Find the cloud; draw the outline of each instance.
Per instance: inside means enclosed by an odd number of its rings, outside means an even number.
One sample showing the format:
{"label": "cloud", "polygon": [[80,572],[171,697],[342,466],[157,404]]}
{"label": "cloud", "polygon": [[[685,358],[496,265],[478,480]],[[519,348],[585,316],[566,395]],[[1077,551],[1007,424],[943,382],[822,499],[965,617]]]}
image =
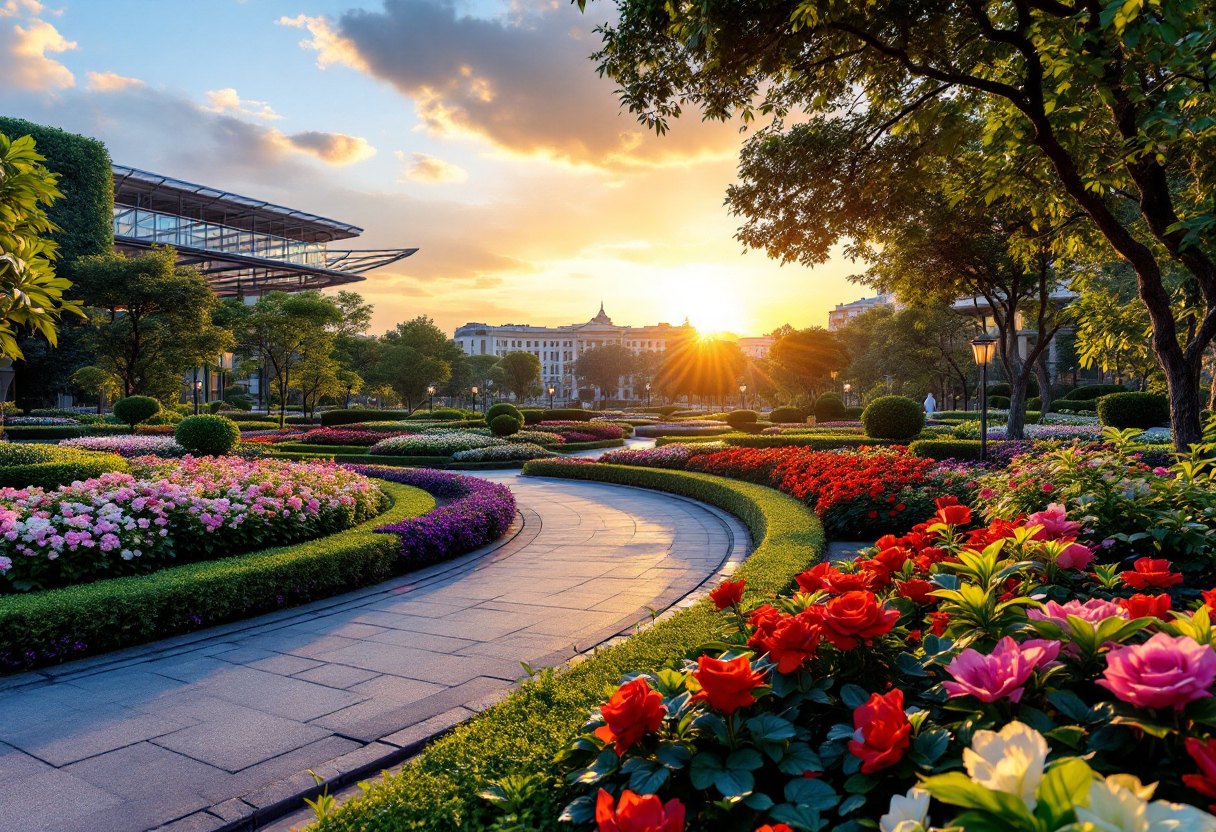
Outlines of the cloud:
{"label": "cloud", "polygon": [[225,88],[219,90],[207,91],[205,95],[212,111],[221,113],[228,112],[251,116],[257,118],[272,120],[281,118],[266,101],[242,100],[234,88]]}
{"label": "cloud", "polygon": [[76,49],[77,44],[64,38],[54,26],[37,16],[45,10],[41,4],[32,0],[8,0],[0,9],[0,18],[18,18],[21,22],[0,26],[0,78],[5,86],[16,89],[37,91],[69,88],[75,85],[75,76],[65,65],[48,56]]}
{"label": "cloud", "polygon": [[107,72],[101,73],[90,71],[85,74],[88,80],[86,88],[90,91],[101,92],[114,92],[123,90],[133,87],[145,86],[144,82],[138,79],[123,76],[113,72]]}
{"label": "cloud", "polygon": [[311,17],[301,14],[294,18],[283,16],[276,22],[280,25],[307,29],[313,38],[299,42],[302,48],[315,49],[318,53],[317,65],[322,69],[336,65],[344,65],[362,71],[368,69],[355,44],[349,39],[334,31],[324,17]]}
{"label": "cloud", "polygon": [[318,51],[319,66],[347,65],[387,82],[413,102],[424,129],[439,137],[475,137],[513,155],[537,156],[580,164],[619,166],[660,163],[706,157],[735,158],[739,137],[731,126],[687,124],[663,139],[647,133],[630,114],[621,112],[612,80],[599,77],[588,56],[598,42],[590,20],[565,3],[516,3],[508,14],[494,18],[463,16],[454,0],[385,0],[382,11],[350,10],[336,20],[303,17],[280,20],[287,25],[307,27],[314,37],[301,45]]}
{"label": "cloud", "polygon": [[290,135],[277,134],[279,140],[292,150],[311,155],[330,165],[344,166],[368,159],[375,155],[377,151],[365,139],[335,132],[306,131]]}
{"label": "cloud", "polygon": [[400,160],[407,165],[402,171],[399,181],[404,182],[410,181],[428,183],[446,183],[463,182],[467,180],[467,173],[463,168],[433,156],[419,152],[412,153],[408,162],[405,152],[395,150],[394,155]]}

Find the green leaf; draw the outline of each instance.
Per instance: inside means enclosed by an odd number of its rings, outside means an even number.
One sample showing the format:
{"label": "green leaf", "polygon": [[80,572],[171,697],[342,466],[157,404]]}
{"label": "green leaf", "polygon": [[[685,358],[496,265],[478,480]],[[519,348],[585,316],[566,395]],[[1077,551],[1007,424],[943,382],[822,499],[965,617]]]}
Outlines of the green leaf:
{"label": "green leaf", "polygon": [[840,691],[840,697],[843,703],[850,709],[855,709],[865,704],[870,699],[870,692],[859,686],[854,684],[844,684]]}
{"label": "green leaf", "polygon": [[1089,721],[1089,708],[1083,700],[1073,692],[1064,690],[1058,690],[1047,693],[1047,699],[1066,716],[1075,721],[1085,723]]}
{"label": "green leaf", "polygon": [[1067,725],[1069,726],[1061,726],[1045,733],[1045,737],[1056,740],[1074,749],[1079,749],[1085,737],[1085,730],[1079,726]]}
{"label": "green leaf", "polygon": [[633,771],[629,781],[629,789],[638,794],[655,794],[667,780],[670,773],[668,769],[657,763],[650,761],[646,761]]}
{"label": "green leaf", "polygon": [[759,752],[752,748],[742,748],[731,753],[725,763],[725,770],[732,772],[757,770],[763,766],[763,760]]}
{"label": "green leaf", "polygon": [[715,778],[714,785],[724,797],[733,798],[742,797],[750,793],[754,788],[754,778],[750,771],[739,770],[737,771],[724,771]]}
{"label": "green leaf", "polygon": [[772,714],[765,714],[747,720],[746,724],[753,737],[758,741],[766,740],[771,741],[778,741],[792,739],[795,734],[794,725],[788,721]]}
{"label": "green leaf", "polygon": [[1009,823],[1018,824],[1015,828],[1035,829],[1037,824],[1022,801],[1013,795],[988,789],[973,781],[962,772],[951,772],[934,776],[922,781],[921,786],[941,802],[966,808],[980,810],[1000,816]]}
{"label": "green leaf", "polygon": [[1079,759],[1072,758],[1058,762],[1044,776],[1036,793],[1037,801],[1035,813],[1044,822],[1046,829],[1056,829],[1075,820],[1074,806],[1085,801],[1093,778],[1092,771],[1089,766]]}
{"label": "green leaf", "polygon": [[783,823],[801,832],[818,832],[825,826],[825,822],[820,817],[818,812],[804,806],[785,803],[776,806],[769,812],[771,819],[779,823]]}
{"label": "green leaf", "polygon": [[753,792],[742,799],[743,803],[754,810],[759,811],[765,811],[769,809],[774,805],[774,801],[764,793],[760,792]]}
{"label": "green leaf", "polygon": [[690,771],[690,779],[694,787],[701,790],[709,788],[718,776],[724,772],[721,760],[717,755],[707,752],[700,752],[692,760]]}
{"label": "green leaf", "polygon": [[917,735],[913,745],[913,753],[917,761],[927,766],[932,766],[945,752],[950,742],[950,733],[944,728],[934,728]]}
{"label": "green leaf", "polygon": [[842,816],[849,814],[865,804],[867,799],[863,794],[854,794],[843,801],[838,810],[838,814]]}
{"label": "green leaf", "polygon": [[801,742],[792,742],[786,752],[784,756],[778,765],[779,770],[786,774],[801,775],[808,771],[820,772],[824,769],[823,763],[809,744]]}
{"label": "green leaf", "polygon": [[688,764],[692,756],[688,748],[677,743],[663,742],[657,747],[656,756],[659,762],[671,769],[680,769]]}
{"label": "green leaf", "polygon": [[789,801],[818,812],[833,808],[841,799],[831,786],[821,780],[805,778],[799,778],[789,781],[786,785],[784,791],[785,798]]}

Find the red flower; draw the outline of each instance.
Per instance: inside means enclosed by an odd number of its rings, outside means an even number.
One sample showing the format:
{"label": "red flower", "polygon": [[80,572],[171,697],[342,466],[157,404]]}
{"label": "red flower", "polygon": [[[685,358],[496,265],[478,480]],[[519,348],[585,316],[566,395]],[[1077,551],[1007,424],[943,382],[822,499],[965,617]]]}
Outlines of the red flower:
{"label": "red flower", "polygon": [[878,517],[878,513],[876,510],[872,510],[868,512],[868,518],[873,519],[877,518]]}
{"label": "red flower", "polygon": [[948,613],[940,612],[935,612],[927,614],[930,621],[930,630],[933,635],[940,637],[944,634],[948,626],[950,617]]}
{"label": "red flower", "polygon": [[795,579],[802,591],[810,593],[820,590],[827,589],[826,577],[836,570],[829,562],[821,562],[810,569],[799,574]]}
{"label": "red flower", "polygon": [[749,641],[749,645],[755,646],[767,653],[770,659],[777,664],[777,669],[780,673],[787,674],[794,672],[807,660],[814,657],[821,635],[821,629],[811,616],[802,614],[794,616],[787,616],[775,622],[767,632],[759,632]]}
{"label": "red flower", "polygon": [[1049,483],[1045,483],[1041,485],[1041,490],[1045,493],[1050,493],[1054,490],[1054,486]]}
{"label": "red flower", "polygon": [[736,582],[725,580],[715,589],[709,593],[710,597],[716,608],[720,610],[732,606],[738,605],[742,600],[745,579],[741,579]]}
{"label": "red flower", "polygon": [[959,505],[959,500],[957,496],[951,495],[935,498],[935,504],[938,509],[941,509],[946,507]]}
{"label": "red flower", "polygon": [[855,729],[854,739],[848,743],[850,753],[862,760],[861,772],[869,774],[899,763],[909,745],[911,725],[903,709],[903,694],[901,690],[895,689],[884,695],[872,694],[868,701],[854,710],[853,714]]}
{"label": "red flower", "polygon": [[837,594],[841,594],[869,589],[874,583],[874,573],[863,571],[851,573],[846,573],[834,570],[826,576],[825,581],[828,590]]}
{"label": "red flower", "polygon": [[1133,571],[1124,571],[1119,574],[1127,584],[1136,589],[1144,589],[1149,587],[1166,588],[1182,582],[1183,576],[1179,573],[1170,572],[1170,561],[1163,559],[1140,558],[1133,565]]}
{"label": "red flower", "polygon": [[937,588],[930,582],[919,578],[906,581],[896,581],[898,594],[919,604],[936,604],[937,598],[928,594]]}
{"label": "red flower", "polygon": [[764,604],[748,613],[748,625],[757,628],[763,626],[764,622],[770,619],[779,619],[781,615],[780,611],[768,604]]}
{"label": "red flower", "polygon": [[596,736],[615,747],[616,753],[621,756],[645,735],[658,729],[667,710],[662,701],[662,695],[650,688],[645,678],[640,677],[622,685],[600,709],[607,724],[594,731]]}
{"label": "red flower", "polygon": [[1200,774],[1183,775],[1182,779],[1185,785],[1206,797],[1216,798],[1216,740],[1212,739],[1202,740],[1195,738],[1187,738],[1185,744],[1187,752],[1200,768]]}
{"label": "red flower", "polygon": [[867,591],[852,591],[832,599],[817,612],[823,626],[823,636],[839,649],[848,650],[856,646],[859,639],[867,641],[889,632],[894,626],[899,617],[898,610],[888,610],[879,604],[875,595]]}
{"label": "red flower", "polygon": [[908,632],[908,638],[909,642],[918,642],[922,640],[923,635],[922,630],[918,629],[913,629]]}
{"label": "red flower", "polygon": [[1216,617],[1216,589],[1211,590],[1202,591],[1202,595],[1210,617]]}
{"label": "red flower", "polygon": [[1171,608],[1171,598],[1165,594],[1155,595],[1137,594],[1127,599],[1119,599],[1119,605],[1128,612],[1130,618],[1155,617],[1164,621],[1169,619],[1165,616]]}
{"label": "red flower", "polygon": [[872,559],[878,562],[890,572],[899,572],[907,561],[909,556],[907,550],[901,547],[890,547],[882,550]]}
{"label": "red flower", "polygon": [[971,510],[969,507],[955,504],[951,505],[940,506],[935,515],[937,521],[950,526],[962,526],[971,522]]}
{"label": "red flower", "polygon": [[745,656],[724,662],[704,655],[699,658],[697,670],[692,674],[702,688],[692,698],[697,701],[707,701],[712,709],[727,714],[733,713],[740,708],[754,703],[753,689],[763,684],[763,674],[752,669],[750,660]]}
{"label": "red flower", "polygon": [[755,832],[794,832],[787,824],[777,823],[779,824],[771,825],[766,824],[756,829]]}
{"label": "red flower", "polygon": [[612,795],[603,789],[599,790],[596,806],[596,820],[599,832],[683,832],[685,821],[685,806],[677,799],[668,800],[664,805],[656,795],[640,796],[628,790],[623,791],[615,808]]}

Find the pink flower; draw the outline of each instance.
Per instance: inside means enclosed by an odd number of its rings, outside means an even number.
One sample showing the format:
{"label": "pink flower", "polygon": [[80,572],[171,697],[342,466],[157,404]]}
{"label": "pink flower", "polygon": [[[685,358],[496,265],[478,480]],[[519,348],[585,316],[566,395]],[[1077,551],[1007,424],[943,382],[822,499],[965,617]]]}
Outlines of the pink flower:
{"label": "pink flower", "polygon": [[1083,570],[1094,561],[1093,551],[1088,547],[1082,544],[1074,542],[1066,547],[1056,558],[1056,563],[1063,568],[1072,568]]}
{"label": "pink flower", "polygon": [[1158,466],[1153,469],[1153,473],[1158,476],[1165,476],[1169,474],[1169,469],[1164,467]]}
{"label": "pink flower", "polygon": [[1107,655],[1107,667],[1097,684],[1108,689],[1120,700],[1139,707],[1152,708],[1171,707],[1180,712],[1188,702],[1213,696],[1210,689],[1216,677],[1216,655],[1210,646],[1199,644],[1188,636],[1173,637],[1165,633],[1158,633],[1144,643],[1116,648]]}
{"label": "pink flower", "polygon": [[[1068,521],[1064,505],[1057,503],[1051,503],[1046,510],[1029,515],[1023,525],[1024,529],[1036,526],[1042,526],[1032,539],[1037,540],[1056,540],[1067,537],[1075,537],[1081,530],[1080,522]],[[1043,490],[1048,490],[1045,485]]]}
{"label": "pink flower", "polygon": [[1077,600],[1072,600],[1062,605],[1050,600],[1046,603],[1043,610],[1031,609],[1027,611],[1028,618],[1033,621],[1049,621],[1066,630],[1069,628],[1067,616],[1071,615],[1076,616],[1092,624],[1096,624],[1110,617],[1118,617],[1127,618],[1127,614],[1116,601],[1109,601],[1095,598],[1083,603]]}
{"label": "pink flower", "polygon": [[952,698],[971,694],[981,701],[988,703],[1006,698],[1015,703],[1019,701],[1024,691],[1023,686],[1037,667],[1041,667],[1054,660],[1059,653],[1060,642],[1036,639],[1021,646],[1007,635],[999,641],[990,655],[985,655],[971,648],[966,649],[952,660],[946,669],[956,680],[944,682],[943,686]]}

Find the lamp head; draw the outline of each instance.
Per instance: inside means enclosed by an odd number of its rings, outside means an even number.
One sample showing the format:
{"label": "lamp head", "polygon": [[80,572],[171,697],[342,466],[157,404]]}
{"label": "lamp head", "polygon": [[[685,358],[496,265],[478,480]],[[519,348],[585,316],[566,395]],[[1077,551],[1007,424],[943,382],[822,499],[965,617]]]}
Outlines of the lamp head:
{"label": "lamp head", "polygon": [[982,366],[990,363],[996,352],[997,339],[986,335],[970,340],[973,353],[973,357],[977,365]]}

